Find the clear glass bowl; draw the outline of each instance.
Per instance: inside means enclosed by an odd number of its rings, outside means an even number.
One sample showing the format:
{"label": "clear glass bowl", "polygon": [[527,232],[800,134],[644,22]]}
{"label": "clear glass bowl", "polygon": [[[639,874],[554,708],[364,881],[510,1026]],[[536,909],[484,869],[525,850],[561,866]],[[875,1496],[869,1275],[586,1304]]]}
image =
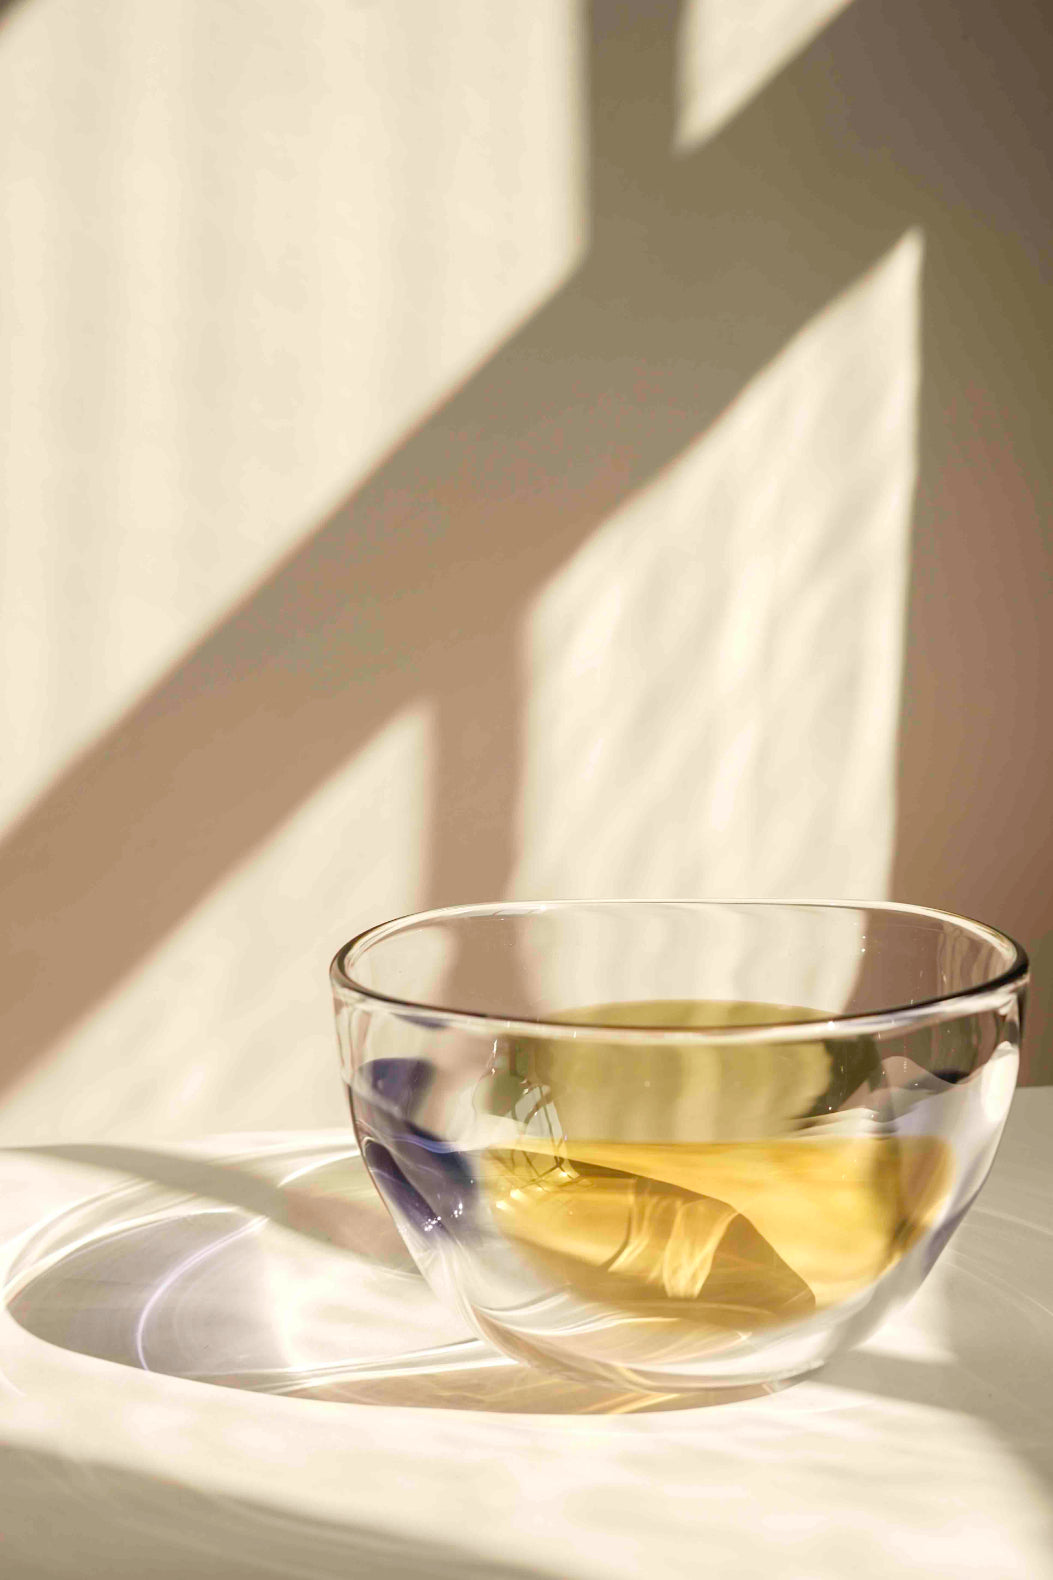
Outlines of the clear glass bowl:
{"label": "clear glass bowl", "polygon": [[364,1162],[416,1262],[435,1291],[505,1353],[554,1371],[655,1391],[771,1384],[807,1372],[862,1337],[917,1288],[979,1190],[990,1167],[1015,1086],[1028,961],[1016,944],[987,926],[929,910],[889,904],[573,901],[460,907],[387,923],[362,934],[338,953],[331,970],[344,1079]]}

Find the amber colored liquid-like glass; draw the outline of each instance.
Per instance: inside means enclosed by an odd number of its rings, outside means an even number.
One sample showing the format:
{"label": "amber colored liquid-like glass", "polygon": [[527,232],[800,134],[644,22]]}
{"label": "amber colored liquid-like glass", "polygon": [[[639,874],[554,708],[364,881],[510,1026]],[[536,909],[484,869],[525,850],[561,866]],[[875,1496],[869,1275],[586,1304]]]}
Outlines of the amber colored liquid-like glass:
{"label": "amber colored liquid-like glass", "polygon": [[[732,1068],[733,1049],[689,1073],[700,1085],[698,1102],[715,1101],[723,1115],[721,1134],[743,1139],[636,1139],[633,1116],[670,1059],[658,1044],[629,1066],[620,1092],[617,1059],[595,1057],[604,1088],[593,1094],[602,1113],[627,1116],[610,1139],[564,1119],[589,1112],[590,1051],[602,1054],[602,1032],[593,1043],[571,1047],[565,1058],[534,1058],[533,1075],[549,1134],[525,1132],[488,1151],[484,1177],[494,1222],[540,1272],[588,1300],[675,1331],[708,1328],[730,1340],[812,1316],[867,1290],[908,1251],[938,1216],[953,1179],[951,1150],[940,1137],[852,1133],[852,1128],[799,1123],[829,1076],[823,1044],[768,1049],[778,1079],[770,1084],[777,1110],[756,1118],[754,1083]],[[574,1023],[649,1026],[717,1026],[817,1018],[813,1012],[773,1005],[692,1003],[606,1004],[560,1017]],[[680,1073],[676,1103],[682,1109],[686,1094]],[[859,1071],[866,1075],[867,1049],[859,1048]]]}

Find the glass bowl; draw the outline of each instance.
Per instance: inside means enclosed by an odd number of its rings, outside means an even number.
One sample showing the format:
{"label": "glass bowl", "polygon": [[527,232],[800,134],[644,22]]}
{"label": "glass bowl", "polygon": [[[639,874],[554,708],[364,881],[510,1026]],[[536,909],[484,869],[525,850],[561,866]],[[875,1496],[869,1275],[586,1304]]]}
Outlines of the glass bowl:
{"label": "glass bowl", "polygon": [[412,1256],[434,1290],[507,1355],[568,1375],[659,1392],[775,1384],[807,1372],[868,1335],[887,1312],[915,1292],[987,1176],[1014,1090],[1028,961],[1012,940],[984,925],[925,909],[891,904],[566,901],[465,906],[389,922],[361,934],[338,953],[331,970],[343,1074],[363,1159]]}

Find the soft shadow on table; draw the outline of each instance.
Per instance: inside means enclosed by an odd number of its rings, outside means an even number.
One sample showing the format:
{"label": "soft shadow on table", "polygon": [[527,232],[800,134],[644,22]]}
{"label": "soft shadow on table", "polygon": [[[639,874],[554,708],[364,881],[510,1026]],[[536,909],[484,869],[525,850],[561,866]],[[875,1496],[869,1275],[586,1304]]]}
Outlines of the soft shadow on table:
{"label": "soft shadow on table", "polygon": [[[327,1202],[324,1195],[281,1183],[280,1151],[254,1156],[252,1167],[217,1159],[118,1144],[71,1143],[29,1146],[7,1149],[25,1156],[46,1158],[126,1175],[133,1180],[160,1186],[190,1200],[196,1197],[223,1204],[266,1219],[324,1243],[364,1250],[394,1265],[409,1265],[409,1258],[386,1214],[368,1216],[368,1240],[359,1247],[359,1216],[346,1201]],[[349,1157],[356,1149],[349,1131],[347,1149]]]}
{"label": "soft shadow on table", "polygon": [[33,1448],[0,1445],[0,1571],[6,1580],[82,1580],[95,1576],[113,1580],[259,1580],[270,1575],[308,1580],[344,1580],[351,1575],[375,1580],[536,1580],[541,1571],[488,1560],[468,1550],[353,1524],[333,1523],[246,1500],[211,1493],[96,1462],[76,1461]]}
{"label": "soft shadow on table", "polygon": [[[55,1346],[129,1367],[243,1390],[360,1404],[512,1414],[601,1415],[694,1409],[762,1395],[772,1390],[754,1387],[702,1395],[650,1395],[559,1377],[507,1361],[466,1335],[431,1354],[414,1349],[387,1365],[333,1364],[334,1351],[355,1354],[356,1331],[376,1323],[376,1272],[390,1279],[383,1292],[393,1303],[422,1294],[419,1278],[354,1152],[323,1161],[283,1186],[281,1154],[259,1155],[244,1166],[138,1148],[87,1144],[19,1149],[25,1152],[133,1175],[136,1182],[90,1201],[56,1224],[16,1262],[6,1301],[11,1316],[27,1331]],[[317,1300],[297,1301],[295,1362],[290,1364],[290,1311],[273,1292],[311,1283]],[[151,1354],[143,1355],[143,1325],[161,1290],[171,1306],[172,1323],[153,1321]],[[26,1283],[24,1257],[30,1257],[32,1275]],[[228,1212],[202,1211],[211,1203]]]}
{"label": "soft shadow on table", "polygon": [[[979,1204],[958,1231],[945,1259],[952,1272],[945,1333],[954,1362],[920,1360],[875,1349],[860,1349],[838,1358],[823,1373],[824,1384],[851,1392],[952,1411],[991,1425],[1030,1472],[1053,1488],[1053,1451],[1048,1424],[1053,1415],[1053,1381],[1049,1366],[1050,1313],[1019,1288],[1012,1271],[1053,1253],[1053,1237]],[[73,1146],[26,1150],[128,1173],[189,1199],[202,1196],[236,1209],[235,1222],[264,1217],[317,1249],[319,1270],[346,1279],[353,1299],[355,1268],[382,1267],[403,1278],[412,1277],[400,1241],[354,1156],[346,1156],[282,1186],[252,1170],[281,1169],[262,1155],[248,1167],[136,1148]],[[421,1368],[358,1377],[331,1369],[282,1390],[300,1397],[376,1405],[520,1414],[599,1415],[691,1409],[732,1402],[741,1396],[640,1396],[552,1377],[528,1368],[495,1361],[480,1347]],[[34,1284],[38,1297],[30,1304],[8,1301],[14,1318],[38,1337],[72,1350],[129,1365],[140,1365],[124,1335],[138,1262],[133,1255],[122,1269],[57,1265]],[[244,1372],[211,1379],[229,1386],[276,1392],[273,1384]],[[264,1343],[280,1354],[281,1335],[261,1331]],[[150,1290],[150,1270],[144,1262],[139,1305]],[[215,1307],[208,1311],[210,1333],[217,1331]],[[125,1303],[119,1310],[106,1305],[113,1298]]]}

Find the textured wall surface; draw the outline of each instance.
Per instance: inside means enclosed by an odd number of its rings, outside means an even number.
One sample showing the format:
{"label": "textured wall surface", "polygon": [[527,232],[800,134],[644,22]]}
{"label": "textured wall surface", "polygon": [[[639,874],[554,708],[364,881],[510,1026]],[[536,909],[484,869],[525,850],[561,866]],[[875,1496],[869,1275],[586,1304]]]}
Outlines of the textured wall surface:
{"label": "textured wall surface", "polygon": [[962,910],[1010,930],[1035,954],[1030,1076],[1053,1080],[1051,577],[1051,24],[1037,2],[897,8],[847,0],[508,0],[171,1],[15,0],[0,8],[0,554],[2,1061],[4,1137],[154,1134],[341,1122],[325,973],[332,950],[361,925],[416,906],[513,894],[888,895]]}

